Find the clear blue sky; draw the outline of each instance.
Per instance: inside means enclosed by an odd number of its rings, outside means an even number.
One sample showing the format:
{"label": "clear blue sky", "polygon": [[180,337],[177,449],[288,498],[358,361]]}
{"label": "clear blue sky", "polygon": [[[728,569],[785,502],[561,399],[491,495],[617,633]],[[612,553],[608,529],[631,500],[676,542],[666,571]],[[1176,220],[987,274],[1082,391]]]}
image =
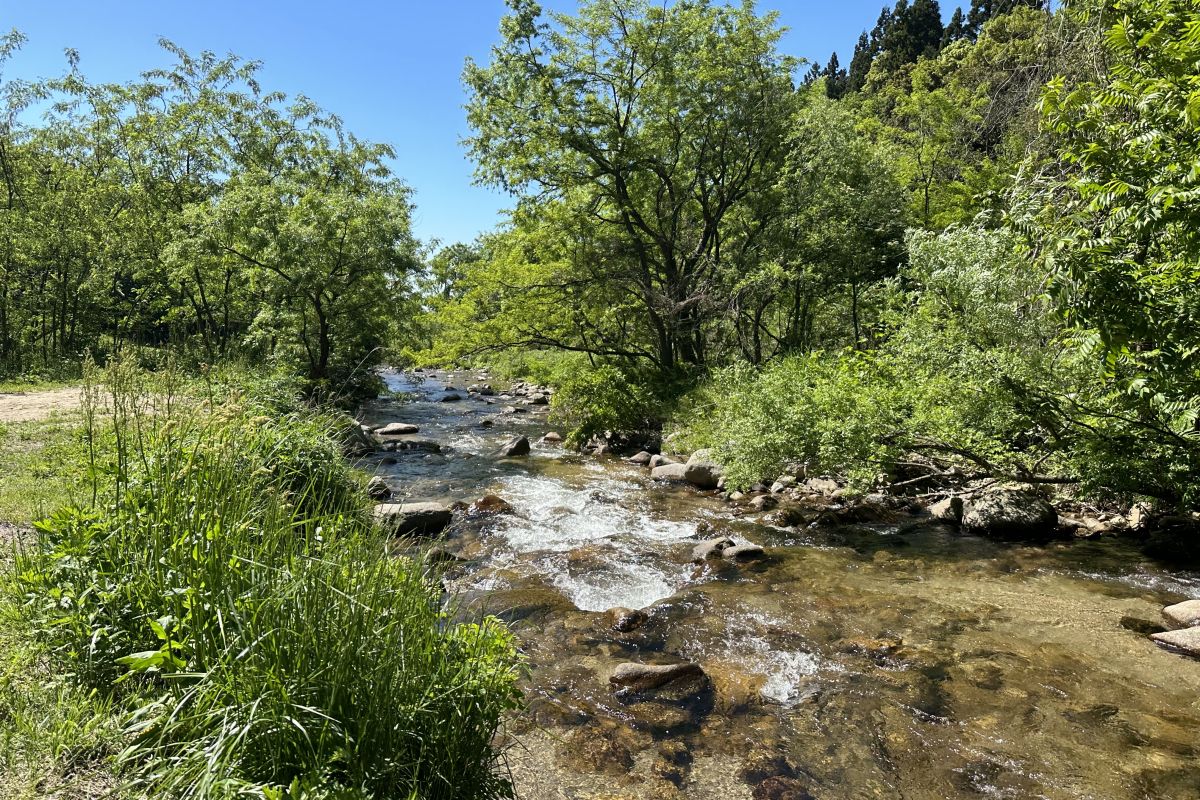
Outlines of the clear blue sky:
{"label": "clear blue sky", "polygon": [[[472,167],[459,143],[466,130],[460,74],[466,56],[485,62],[505,8],[503,0],[343,0],[339,2],[260,0],[0,0],[0,29],[18,28],[30,41],[7,68],[7,76],[28,78],[58,75],[64,70],[63,48],[79,50],[82,70],[94,81],[125,81],[171,60],[156,44],[161,35],[192,51],[230,52],[264,62],[261,81],[265,89],[304,94],[344,119],[349,129],[364,138],[391,143],[398,150],[395,169],[415,190],[415,229],[422,240],[467,241],[500,222],[499,211],[511,205],[509,197],[472,184]],[[861,30],[873,26],[884,0],[759,0],[760,12],[776,8],[789,31],[782,46],[786,53],[824,62],[835,49],[845,67]],[[542,0],[546,9],[572,11],[576,0]],[[956,4],[943,0],[943,11],[947,18]]]}

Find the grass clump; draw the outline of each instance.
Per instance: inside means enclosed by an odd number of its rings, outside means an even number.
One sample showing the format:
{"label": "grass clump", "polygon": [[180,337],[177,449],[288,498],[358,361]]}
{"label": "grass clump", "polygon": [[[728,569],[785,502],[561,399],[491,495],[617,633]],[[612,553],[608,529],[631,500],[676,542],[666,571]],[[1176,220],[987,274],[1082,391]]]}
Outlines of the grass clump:
{"label": "grass clump", "polygon": [[203,798],[232,797],[489,798],[511,793],[492,746],[502,715],[515,705],[518,661],[510,635],[497,620],[457,624],[440,601],[440,590],[414,561],[387,557],[383,538],[372,525],[358,480],[334,444],[335,417],[300,408],[282,417],[263,415],[257,403],[233,400],[219,404],[174,395],[169,384],[144,393],[139,371],[119,362],[108,369],[105,393],[93,385],[85,391],[92,503],[62,509],[36,525],[36,537],[17,555],[13,582],[23,613],[55,668],[122,710],[127,745],[118,762],[124,791],[156,797]]}

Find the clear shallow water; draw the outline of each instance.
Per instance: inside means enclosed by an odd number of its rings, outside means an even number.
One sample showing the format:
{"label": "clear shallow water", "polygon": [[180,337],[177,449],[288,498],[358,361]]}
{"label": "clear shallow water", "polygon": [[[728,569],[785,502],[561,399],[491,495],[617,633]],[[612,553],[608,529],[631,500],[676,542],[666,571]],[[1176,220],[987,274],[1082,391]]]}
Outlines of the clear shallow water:
{"label": "clear shallow water", "polygon": [[[788,531],[730,518],[723,502],[689,490],[652,486],[643,472],[614,459],[581,458],[554,446],[538,446],[527,459],[497,460],[493,452],[515,432],[537,439],[553,426],[542,411],[500,416],[505,401],[437,403],[443,380],[419,382],[391,374],[391,387],[417,393],[413,403],[380,403],[367,411],[368,421],[414,421],[446,454],[396,453],[394,463],[370,462],[404,498],[468,502],[491,491],[514,505],[514,514],[458,526],[446,544],[472,561],[452,575],[454,590],[487,594],[489,608],[509,613],[531,667],[526,691],[531,710],[513,721],[510,762],[523,797],[786,797],[783,789],[800,786],[817,798],[1200,798],[1200,664],[1156,649],[1146,638],[1164,604],[1200,594],[1200,575],[1157,564],[1131,542],[1111,540],[1034,547],[985,541],[927,524]],[[606,677],[620,661],[667,662],[694,659],[710,674],[716,691],[704,704],[625,703],[610,692]],[[700,522],[769,548],[770,561],[756,565],[699,569],[689,559]],[[645,608],[650,619],[635,632],[615,633],[605,608]],[[460,388],[478,379],[455,374],[449,382]]]}

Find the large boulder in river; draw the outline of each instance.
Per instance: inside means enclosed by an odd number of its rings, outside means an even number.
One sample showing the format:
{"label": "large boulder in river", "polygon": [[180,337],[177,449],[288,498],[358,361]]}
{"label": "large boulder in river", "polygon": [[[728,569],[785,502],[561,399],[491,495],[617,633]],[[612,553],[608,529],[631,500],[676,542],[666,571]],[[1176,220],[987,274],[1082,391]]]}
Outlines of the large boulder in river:
{"label": "large boulder in river", "polygon": [[665,464],[654,468],[651,470],[651,478],[655,480],[660,480],[672,482],[686,482],[688,466],[684,464]]}
{"label": "large boulder in river", "polygon": [[1183,628],[1200,626],[1200,599],[1193,599],[1165,607],[1162,612],[1164,618],[1173,628]]}
{"label": "large boulder in river", "polygon": [[962,498],[952,496],[946,498],[931,505],[928,510],[932,517],[938,521],[953,525],[959,525],[962,519],[964,504]]}
{"label": "large boulder in river", "polygon": [[684,477],[686,481],[702,489],[717,489],[722,475],[722,467],[711,459],[709,451],[701,450],[691,456],[685,466]]}
{"label": "large boulder in river", "polygon": [[439,503],[423,502],[402,504],[388,503],[377,505],[374,510],[375,516],[388,531],[395,535],[434,535],[444,530],[451,521],[452,511]]}
{"label": "large boulder in river", "polygon": [[1058,514],[1052,505],[1031,491],[1022,489],[997,489],[964,501],[960,526],[967,532],[1004,538],[1040,538],[1053,534],[1058,525]]}
{"label": "large boulder in river", "polygon": [[522,435],[513,438],[503,445],[498,453],[500,457],[504,458],[528,455],[531,449],[529,440],[526,436]]}
{"label": "large boulder in river", "polygon": [[1151,634],[1151,639],[1161,646],[1172,651],[1195,657],[1200,658],[1200,627],[1191,627],[1178,630]]}

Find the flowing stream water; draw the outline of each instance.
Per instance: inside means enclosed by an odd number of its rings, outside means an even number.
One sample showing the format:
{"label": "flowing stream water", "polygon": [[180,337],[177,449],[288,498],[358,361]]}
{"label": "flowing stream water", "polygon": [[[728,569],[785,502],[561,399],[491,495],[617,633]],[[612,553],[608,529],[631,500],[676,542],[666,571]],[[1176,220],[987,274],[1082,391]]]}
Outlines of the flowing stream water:
{"label": "flowing stream water", "polygon": [[[382,398],[363,410],[365,423],[410,422],[421,428],[412,438],[440,444],[438,455],[414,449],[364,459],[393,489],[395,501],[469,502],[496,493],[513,506],[513,513],[454,523],[442,546],[466,560],[448,569],[445,582],[461,603],[502,615],[516,631],[531,669],[524,685],[528,709],[508,724],[508,760],[520,797],[539,798],[991,798],[1200,799],[1200,662],[1159,650],[1146,636],[1158,625],[1161,606],[1200,595],[1200,573],[1157,563],[1129,538],[1030,545],[998,542],[960,534],[920,516],[896,524],[784,529],[733,514],[716,494],[653,483],[645,470],[611,457],[582,456],[556,445],[537,443],[527,458],[497,459],[500,444],[519,433],[536,443],[551,426],[544,407],[518,406],[527,413],[504,413],[505,399],[466,397],[465,384],[487,381],[486,374],[384,375],[390,388],[405,398]],[[614,695],[607,678],[620,662],[670,663],[683,660],[698,662],[712,680],[712,692],[678,701]],[[749,564],[693,565],[689,554],[698,541],[719,534],[767,547],[767,559]],[[645,610],[646,622],[625,633],[613,628],[615,607]],[[448,383],[461,391],[458,402],[442,402]]]}

